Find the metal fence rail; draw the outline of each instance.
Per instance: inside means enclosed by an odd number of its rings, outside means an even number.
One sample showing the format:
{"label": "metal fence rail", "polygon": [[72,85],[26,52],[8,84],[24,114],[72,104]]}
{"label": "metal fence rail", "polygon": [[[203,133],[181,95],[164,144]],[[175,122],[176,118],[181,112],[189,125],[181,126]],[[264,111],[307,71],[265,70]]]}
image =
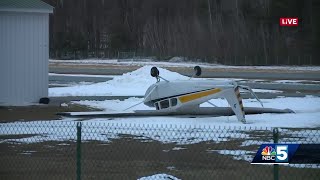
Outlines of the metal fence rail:
{"label": "metal fence rail", "polygon": [[254,165],[250,164],[260,144],[265,143],[272,143],[276,140],[280,143],[302,143],[307,144],[320,143],[320,129],[279,129],[277,134],[273,128],[251,127],[221,127],[215,126],[151,124],[144,125],[140,124],[120,124],[86,121],[81,122],[69,121],[38,121],[36,122],[26,122],[4,123],[0,124],[0,179],[133,179],[159,177],[151,175],[162,174],[171,175],[169,179],[175,177],[179,179],[278,179],[320,179],[320,164],[304,165],[294,164],[277,166],[269,165]]}

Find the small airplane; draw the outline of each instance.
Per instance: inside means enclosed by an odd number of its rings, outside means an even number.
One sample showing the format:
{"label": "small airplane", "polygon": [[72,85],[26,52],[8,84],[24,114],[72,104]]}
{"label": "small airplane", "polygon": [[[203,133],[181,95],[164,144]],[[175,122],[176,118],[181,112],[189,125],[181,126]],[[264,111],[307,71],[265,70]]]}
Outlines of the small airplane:
{"label": "small airplane", "polygon": [[[175,111],[184,112],[195,112],[200,110],[200,104],[207,102],[215,107],[218,107],[209,101],[214,98],[225,98],[230,106],[232,110],[235,114],[238,120],[244,123],[246,122],[244,109],[242,99],[240,93],[240,89],[250,92],[260,103],[263,108],[263,104],[250,87],[238,85],[235,81],[227,80],[229,81],[209,80],[192,80],[193,77],[197,77],[201,75],[202,70],[199,66],[195,66],[194,69],[195,73],[189,80],[169,81],[163,78],[159,74],[159,70],[155,67],[151,67],[151,76],[156,78],[157,82],[149,87],[146,92],[144,98],[144,104],[150,107],[155,107],[157,110],[169,112]],[[165,80],[160,82],[160,79]]]}
{"label": "small airplane", "polygon": [[[69,112],[57,113],[60,115],[76,117],[126,117],[149,116],[174,116],[193,115],[222,116],[229,116],[235,114],[238,120],[243,123],[246,123],[245,114],[276,113],[293,113],[293,111],[289,109],[284,109],[264,108],[261,101],[252,90],[249,86],[238,85],[235,81],[227,80],[223,81],[219,80],[194,80],[192,78],[201,76],[202,71],[199,66],[194,66],[194,75],[188,80],[181,80],[169,81],[160,76],[159,70],[155,67],[152,67],[150,71],[151,76],[156,78],[156,83],[153,84],[146,90],[143,101],[127,108],[121,112],[106,112],[102,111],[94,112]],[[251,93],[255,99],[260,102],[262,108],[252,107],[244,108],[240,92],[240,89]],[[231,108],[225,107],[219,107],[209,101],[215,98],[225,98]],[[132,108],[142,103],[150,107],[155,107],[156,110],[137,110],[130,112],[126,111]],[[214,107],[201,107],[199,106],[206,102],[207,102]]]}

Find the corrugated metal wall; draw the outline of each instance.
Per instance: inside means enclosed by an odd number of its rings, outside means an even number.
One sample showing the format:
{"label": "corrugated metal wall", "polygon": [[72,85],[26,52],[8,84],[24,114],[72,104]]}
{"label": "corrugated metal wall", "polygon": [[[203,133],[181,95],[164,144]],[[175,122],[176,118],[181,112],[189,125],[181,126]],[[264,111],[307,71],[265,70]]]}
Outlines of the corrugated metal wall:
{"label": "corrugated metal wall", "polygon": [[38,102],[41,97],[48,97],[48,47],[48,14],[42,13],[28,13],[0,12],[0,105],[25,105],[31,103]]}

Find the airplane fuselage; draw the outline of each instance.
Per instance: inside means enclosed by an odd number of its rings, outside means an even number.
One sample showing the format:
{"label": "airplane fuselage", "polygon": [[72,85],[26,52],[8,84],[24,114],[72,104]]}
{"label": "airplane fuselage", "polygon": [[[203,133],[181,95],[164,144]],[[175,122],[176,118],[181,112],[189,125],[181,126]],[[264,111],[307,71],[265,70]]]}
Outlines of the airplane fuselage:
{"label": "airplane fuselage", "polygon": [[[149,87],[145,94],[144,100],[144,104],[151,107],[156,107],[156,102],[160,102],[164,100],[169,100],[175,98],[177,101],[178,106],[172,109],[181,109],[182,107],[195,106],[199,106],[200,104],[220,95],[227,89],[234,89],[237,84],[233,81],[228,81],[206,80],[190,80],[188,81],[173,81],[167,82],[163,81],[154,84]],[[165,109],[160,106],[160,107],[156,109]]]}

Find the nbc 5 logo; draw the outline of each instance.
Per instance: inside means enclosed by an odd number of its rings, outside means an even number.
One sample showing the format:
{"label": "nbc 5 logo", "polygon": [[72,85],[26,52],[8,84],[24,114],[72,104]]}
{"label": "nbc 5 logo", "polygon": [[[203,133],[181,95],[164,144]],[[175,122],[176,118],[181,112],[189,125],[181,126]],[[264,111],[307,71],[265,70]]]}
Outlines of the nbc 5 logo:
{"label": "nbc 5 logo", "polygon": [[276,152],[276,157],[275,162],[288,162],[288,145],[277,145],[275,146]]}

